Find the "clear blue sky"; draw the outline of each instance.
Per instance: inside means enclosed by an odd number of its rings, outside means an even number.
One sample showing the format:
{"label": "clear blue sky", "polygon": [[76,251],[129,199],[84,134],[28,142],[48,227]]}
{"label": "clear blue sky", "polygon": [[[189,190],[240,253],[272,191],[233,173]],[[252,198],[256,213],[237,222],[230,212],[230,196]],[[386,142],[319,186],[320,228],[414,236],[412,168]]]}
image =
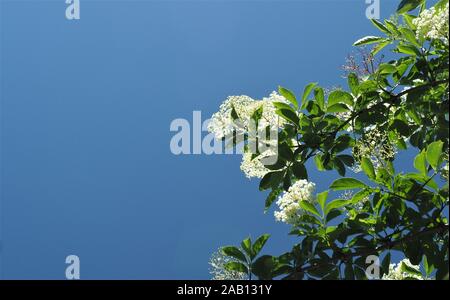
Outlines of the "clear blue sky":
{"label": "clear blue sky", "polygon": [[[72,253],[81,258],[81,278],[86,279],[207,279],[209,255],[220,246],[237,243],[248,235],[273,234],[264,251],[277,255],[290,249],[295,240],[287,235],[289,228],[274,221],[272,213],[263,215],[265,195],[257,190],[258,180],[247,180],[239,169],[239,156],[172,155],[168,143],[173,135],[168,128],[174,118],[192,118],[192,110],[201,110],[204,118],[208,118],[228,95],[246,94],[261,99],[281,84],[299,93],[308,82],[317,81],[325,87],[345,84],[340,69],[355,40],[365,35],[377,33],[365,16],[365,0],[306,1],[119,1],[81,0],[81,21],[65,20],[65,4],[63,0],[40,1],[1,0],[1,241],[1,277],[7,279],[64,279],[65,257]],[[319,173],[310,168],[310,177],[322,191],[332,182],[335,172]],[[381,18],[387,18],[394,11],[398,1],[381,1]],[[406,164],[400,168],[410,168],[412,154],[402,154]]]}

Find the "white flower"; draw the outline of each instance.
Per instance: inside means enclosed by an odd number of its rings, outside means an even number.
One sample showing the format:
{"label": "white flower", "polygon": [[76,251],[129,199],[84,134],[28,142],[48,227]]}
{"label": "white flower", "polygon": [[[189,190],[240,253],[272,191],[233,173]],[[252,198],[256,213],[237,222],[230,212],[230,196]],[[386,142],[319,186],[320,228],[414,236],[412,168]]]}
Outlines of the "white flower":
{"label": "white flower", "polygon": [[448,45],[449,23],[449,4],[447,3],[445,7],[440,10],[436,10],[434,6],[420,13],[420,14],[417,18],[413,20],[413,23],[416,27],[416,34],[418,39],[425,40],[423,39],[435,40],[439,39]]}
{"label": "white flower", "polygon": [[[396,148],[389,140],[387,133],[378,129],[379,128],[374,127],[364,134],[362,138],[358,140],[352,150],[353,155],[356,161],[361,162],[362,158],[369,158],[371,161],[375,169],[383,166],[383,160],[392,160],[395,156],[397,152]],[[361,171],[360,167],[357,165],[352,169],[356,173]]]}
{"label": "white flower", "polygon": [[[262,116],[258,123],[259,128],[264,128],[268,126],[278,129],[284,125],[285,121],[275,113],[276,109],[273,104],[273,102],[280,102],[288,104],[286,99],[275,92],[272,92],[269,97],[266,97],[261,100],[255,100],[245,95],[228,97],[220,106],[219,111],[213,114],[208,125],[208,131],[214,133],[217,139],[221,139],[231,134],[235,129],[242,133],[248,131],[251,117],[256,110],[262,107]],[[231,114],[233,107],[240,120],[234,121]]]}
{"label": "white flower", "polygon": [[253,158],[253,154],[251,152],[247,152],[243,153],[242,161],[240,167],[241,171],[242,170],[248,179],[253,177],[260,178],[264,177],[267,173],[272,171],[265,167],[263,163],[265,158],[269,158],[276,154],[275,152],[270,149]]}
{"label": "white flower", "polygon": [[419,274],[414,274],[407,272],[404,271],[404,265],[419,272],[420,272],[420,266],[411,264],[411,263],[408,259],[404,259],[397,264],[390,264],[389,269],[389,273],[383,275],[382,280],[403,280],[412,278],[414,279],[421,280],[425,279],[423,277],[418,275]]}
{"label": "white flower", "polygon": [[243,280],[247,279],[247,274],[240,272],[234,271],[230,271],[225,268],[225,266],[228,262],[237,261],[231,257],[227,256],[222,253],[221,249],[217,250],[219,251],[213,253],[209,261],[210,269],[210,273],[213,277],[212,276],[212,280]]}
{"label": "white flower", "polygon": [[[235,128],[236,130],[236,125],[231,115],[233,108],[244,123],[249,117],[251,115],[253,106],[255,100],[247,96],[241,95],[243,96],[231,96],[226,99],[220,106],[219,111],[213,114],[210,121],[208,125],[208,131],[215,134],[216,138],[219,140],[228,135],[232,133]],[[247,124],[241,124],[245,127]]]}
{"label": "white flower", "polygon": [[313,202],[314,198],[313,193],[315,189],[315,184],[302,179],[296,182],[289,188],[288,192],[285,192],[282,197],[280,197],[276,203],[280,210],[273,213],[277,221],[280,221],[289,224],[293,225],[297,224],[299,216],[303,215],[303,212],[300,206],[300,201],[304,201]]}

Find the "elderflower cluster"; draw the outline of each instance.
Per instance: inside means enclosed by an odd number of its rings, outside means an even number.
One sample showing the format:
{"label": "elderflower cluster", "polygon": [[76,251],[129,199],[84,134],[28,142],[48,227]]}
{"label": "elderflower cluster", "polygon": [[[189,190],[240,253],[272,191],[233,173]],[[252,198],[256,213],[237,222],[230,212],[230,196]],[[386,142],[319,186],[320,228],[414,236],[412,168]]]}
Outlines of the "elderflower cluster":
{"label": "elderflower cluster", "polygon": [[[208,131],[215,134],[215,137],[219,140],[225,137],[230,135],[235,130],[237,126],[232,117],[232,110],[234,109],[243,122],[247,120],[247,118],[241,118],[244,116],[250,116],[252,112],[251,109],[255,101],[255,100],[247,96],[241,95],[243,96],[230,96],[219,106],[219,111],[213,114],[210,121],[208,125]],[[244,126],[247,124],[241,124]]]}
{"label": "elderflower cluster", "polygon": [[[386,160],[392,160],[397,152],[395,147],[389,140],[388,135],[384,132],[382,132],[376,127],[365,133],[363,137],[359,140],[356,143],[352,150],[354,158],[359,162],[365,157],[370,159],[375,169],[377,169],[382,166],[382,162]],[[355,172],[360,171],[358,165],[354,170]]]}
{"label": "elderflower cluster", "polygon": [[288,191],[284,193],[282,197],[280,197],[276,203],[280,210],[274,212],[275,219],[282,222],[293,225],[297,224],[298,219],[303,213],[299,203],[303,201],[313,202],[314,198],[313,194],[315,189],[315,184],[302,179],[297,181],[290,187]]}
{"label": "elderflower cluster", "polygon": [[244,280],[248,277],[245,273],[234,271],[230,271],[225,268],[225,265],[229,262],[237,261],[231,257],[227,256],[222,253],[221,248],[219,250],[213,253],[209,261],[210,269],[210,273],[212,276],[212,280]]}
{"label": "elderflower cluster", "polygon": [[389,269],[389,273],[383,275],[382,280],[399,280],[414,279],[421,280],[425,279],[421,276],[417,274],[409,272],[405,272],[403,265],[405,265],[410,268],[420,272],[420,266],[416,265],[414,265],[408,260],[410,259],[404,259],[397,264],[390,264]]}
{"label": "elderflower cluster", "polygon": [[441,40],[448,45],[449,25],[449,4],[448,1],[446,5],[443,9],[437,10],[433,7],[422,12],[420,14],[417,18],[413,20],[413,24],[417,27],[416,34],[418,39]]}
{"label": "elderflower cluster", "polygon": [[[364,208],[365,203],[369,201],[369,196],[366,196],[360,200],[356,203],[352,205],[353,210],[346,211],[346,215],[351,219],[355,219],[356,215],[362,212]],[[340,198],[346,200],[350,200],[352,199],[354,195],[352,191],[348,190],[346,190],[341,194]]]}
{"label": "elderflower cluster", "polygon": [[[288,101],[282,96],[275,92],[272,92],[269,97],[265,97],[261,100],[256,100],[244,95],[238,96],[229,96],[220,106],[219,111],[213,114],[208,125],[208,131],[215,134],[216,139],[220,140],[225,137],[229,136],[236,130],[241,133],[248,131],[253,113],[262,107],[262,115],[258,125],[260,129],[268,126],[271,128],[281,128],[286,122],[275,113],[276,109],[272,102],[280,102],[288,104]],[[234,120],[232,116],[233,107],[237,115],[238,120]]]}
{"label": "elderflower cluster", "polygon": [[240,168],[247,178],[253,178],[251,177],[260,178],[264,177],[270,170],[264,166],[265,159],[269,159],[276,155],[275,151],[269,149],[256,157],[255,158],[251,152],[245,152],[244,151]]}

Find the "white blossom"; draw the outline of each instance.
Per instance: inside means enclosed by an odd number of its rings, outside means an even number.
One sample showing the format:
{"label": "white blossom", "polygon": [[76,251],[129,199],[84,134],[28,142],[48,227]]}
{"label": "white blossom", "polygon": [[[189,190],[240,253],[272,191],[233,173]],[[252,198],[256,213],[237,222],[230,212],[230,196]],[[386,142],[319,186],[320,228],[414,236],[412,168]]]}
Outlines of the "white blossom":
{"label": "white blossom", "polygon": [[[249,125],[251,117],[256,110],[262,107],[262,115],[258,125],[260,129],[269,126],[272,128],[280,128],[285,124],[285,120],[275,113],[276,109],[272,102],[280,102],[288,104],[288,101],[282,96],[275,92],[272,92],[269,97],[265,97],[261,100],[256,100],[244,95],[238,96],[229,96],[220,106],[219,111],[213,114],[208,126],[208,131],[214,133],[217,139],[221,139],[231,134],[235,129],[242,133],[249,131]],[[236,112],[239,118],[237,121],[233,120],[231,113],[233,108]]]}
{"label": "white blossom", "polygon": [[[353,156],[357,162],[361,162],[362,158],[369,158],[371,161],[375,169],[383,166],[383,160],[392,160],[397,152],[396,148],[389,140],[387,133],[383,131],[380,131],[377,127],[373,127],[360,138],[356,143],[352,150]],[[356,173],[362,170],[357,163],[353,168],[353,171]]]}
{"label": "white blossom", "polygon": [[231,134],[236,127],[236,125],[231,115],[232,113],[232,109],[234,109],[242,121],[245,128],[246,124],[243,123],[250,118],[255,100],[245,95],[239,96],[230,96],[219,106],[219,111],[213,114],[210,121],[208,125],[208,131],[215,134],[215,137],[219,140]]}
{"label": "white blossom", "polygon": [[253,157],[253,154],[250,152],[244,152],[243,155],[241,164],[239,168],[243,171],[247,178],[261,178],[272,170],[270,170],[264,166],[264,159],[272,157],[276,155],[275,151],[269,149],[256,157]]}
{"label": "white blossom", "polygon": [[413,279],[422,280],[425,279],[421,276],[407,272],[404,271],[403,265],[405,265],[410,268],[420,272],[420,266],[411,264],[411,263],[408,259],[404,259],[397,264],[390,264],[389,269],[389,273],[383,275],[382,280],[398,280]]}
{"label": "white blossom", "polygon": [[416,27],[416,32],[417,38],[422,40],[426,39],[431,40],[441,40],[448,45],[449,23],[449,5],[448,2],[443,9],[437,10],[433,7],[422,12],[420,14],[417,18],[413,20],[413,23]]}
{"label": "white blossom", "polygon": [[315,184],[302,179],[297,181],[290,187],[288,191],[281,196],[276,203],[279,207],[279,211],[274,212],[275,219],[282,222],[293,225],[297,224],[298,219],[303,213],[299,203],[303,201],[313,202],[314,198],[313,193],[315,189]]}

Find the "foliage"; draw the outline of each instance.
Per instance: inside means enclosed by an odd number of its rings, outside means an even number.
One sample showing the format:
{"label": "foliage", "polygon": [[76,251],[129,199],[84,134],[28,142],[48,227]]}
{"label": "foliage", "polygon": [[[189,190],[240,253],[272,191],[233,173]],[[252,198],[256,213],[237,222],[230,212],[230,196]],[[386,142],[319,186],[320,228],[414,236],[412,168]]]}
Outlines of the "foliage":
{"label": "foliage", "polygon": [[[315,83],[308,84],[300,97],[286,88],[280,87],[278,93],[285,101],[271,101],[282,122],[278,122],[278,161],[274,164],[266,164],[261,175],[260,190],[270,190],[265,207],[266,211],[280,195],[280,210],[289,206],[289,223],[292,228],[290,234],[298,236],[298,243],[289,251],[279,256],[264,255],[257,257],[269,235],[262,235],[253,245],[249,238],[242,242],[241,249],[231,246],[223,248],[223,253],[237,260],[226,265],[227,269],[253,275],[261,279],[283,278],[288,279],[366,279],[366,256],[373,255],[383,257],[380,276],[397,279],[392,270],[400,274],[412,273],[410,280],[421,276],[415,265],[422,264],[428,278],[432,275],[437,279],[448,278],[448,221],[444,214],[448,211],[449,90],[448,85],[448,16],[444,23],[436,18],[436,25],[430,24],[430,15],[443,17],[448,11],[448,0],[441,1],[427,11],[423,0],[402,0],[397,11],[399,22],[371,20],[375,27],[382,32],[379,36],[366,36],[355,42],[355,46],[372,45],[372,56],[389,46],[397,59],[380,64],[371,72],[362,76],[351,72],[348,76],[348,90],[335,90],[327,94]],[[309,180],[306,165],[312,159],[317,169],[324,172],[337,171],[340,177],[330,184],[329,189],[308,200],[311,190],[304,194],[301,189]],[[407,174],[394,169],[394,162],[399,156],[398,150],[415,151],[419,152],[412,163],[416,171]],[[395,267],[390,261],[392,249],[401,252],[408,261]],[[432,37],[416,29],[425,24],[438,30]],[[249,118],[259,121],[265,109],[254,110]],[[245,119],[244,115],[231,110],[232,119]],[[362,170],[364,176],[351,177],[348,172]],[[246,160],[258,160],[258,152]],[[347,196],[343,197],[334,191],[345,191]],[[418,16],[412,15],[415,8],[420,10]]]}

